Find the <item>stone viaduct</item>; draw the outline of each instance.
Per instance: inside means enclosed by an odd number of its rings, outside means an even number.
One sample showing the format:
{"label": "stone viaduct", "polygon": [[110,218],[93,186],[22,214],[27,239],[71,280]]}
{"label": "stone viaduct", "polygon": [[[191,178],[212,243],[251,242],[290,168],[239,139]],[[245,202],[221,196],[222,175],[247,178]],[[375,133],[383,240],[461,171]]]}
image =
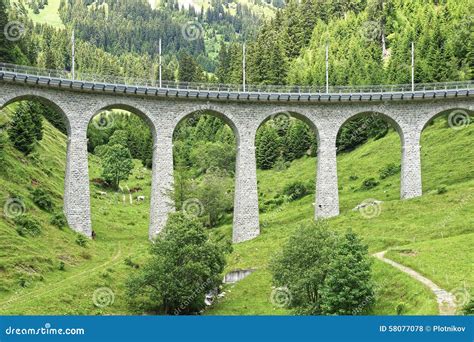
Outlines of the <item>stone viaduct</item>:
{"label": "stone viaduct", "polygon": [[238,146],[235,177],[235,191],[233,225],[233,242],[240,242],[255,238],[260,233],[255,150],[255,138],[257,130],[264,122],[281,113],[301,119],[312,127],[317,138],[318,146],[315,218],[327,218],[339,215],[338,185],[336,157],[336,137],[341,126],[351,118],[369,113],[376,113],[387,120],[399,133],[402,147],[401,174],[401,199],[409,199],[422,195],[420,151],[421,132],[430,120],[440,114],[455,110],[471,114],[474,103],[469,85],[464,89],[432,91],[342,94],[260,93],[226,92],[154,88],[76,81],[0,71],[0,108],[19,100],[36,99],[54,108],[63,115],[67,124],[68,138],[64,199],[64,210],[71,228],[88,236],[92,234],[89,185],[87,141],[87,127],[95,115],[109,109],[123,109],[139,115],[149,124],[154,140],[151,205],[149,235],[151,239],[163,229],[168,215],[174,208],[166,194],[173,184],[173,132],[180,121],[195,113],[204,111],[222,118],[234,131]]}

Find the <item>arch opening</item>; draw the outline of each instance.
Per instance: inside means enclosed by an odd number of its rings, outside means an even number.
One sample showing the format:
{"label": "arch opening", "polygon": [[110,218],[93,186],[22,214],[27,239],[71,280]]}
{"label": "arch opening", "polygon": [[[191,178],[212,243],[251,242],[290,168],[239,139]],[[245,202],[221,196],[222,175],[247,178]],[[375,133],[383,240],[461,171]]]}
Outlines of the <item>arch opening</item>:
{"label": "arch opening", "polygon": [[[379,208],[380,202],[400,199],[401,175],[401,168],[402,160],[401,150],[403,139],[402,129],[393,119],[383,113],[375,112],[362,112],[348,118],[340,127],[336,138],[338,185],[341,211],[354,210],[368,206]],[[378,210],[375,215],[379,214]]]}
{"label": "arch opening", "polygon": [[129,231],[127,235],[132,239],[142,240],[148,235],[150,206],[152,187],[153,152],[156,141],[156,131],[150,118],[143,112],[131,106],[122,104],[111,104],[100,109],[94,114],[89,123],[87,133],[88,164],[90,185],[91,209],[93,236],[99,235],[113,238],[114,233]]}
{"label": "arch opening", "polygon": [[233,218],[237,148],[239,141],[239,133],[236,126],[230,118],[223,113],[209,109],[195,111],[184,116],[174,128],[173,139],[174,188],[172,194],[176,210],[181,211],[186,215],[196,217],[203,223],[205,227],[212,228],[222,225],[231,224]]}
{"label": "arch opening", "polygon": [[311,120],[300,113],[287,111],[280,111],[267,116],[261,123],[256,132],[255,143],[255,153],[257,168],[258,203],[261,216],[260,220],[263,229],[271,224],[272,217],[290,213],[293,201],[302,201],[308,218],[313,218],[315,197],[317,161],[316,159],[319,136],[317,128]]}
{"label": "arch opening", "polygon": [[466,108],[458,107],[435,113],[431,115],[424,125],[422,130],[420,139],[421,151],[421,163],[422,187],[424,193],[443,193],[449,191],[449,187],[454,187],[473,179],[472,171],[474,168],[474,151],[471,147],[474,134],[474,112]]}
{"label": "arch opening", "polygon": [[[64,213],[66,204],[65,178],[67,161],[67,143],[70,130],[68,120],[63,110],[51,100],[42,97],[25,95],[9,99],[2,107],[0,111],[0,184],[0,206],[6,210],[0,219],[0,227],[4,224],[15,229],[19,235],[25,236],[29,235],[27,228],[23,227],[21,221],[16,219],[25,215],[30,216],[27,220],[38,222],[34,235],[39,236],[44,231],[51,229],[63,228],[67,225]],[[23,240],[19,243],[28,243]]]}
{"label": "arch opening", "polygon": [[20,103],[28,103],[35,107],[31,110],[38,112],[56,128],[62,132],[65,136],[70,136],[70,129],[71,131],[70,123],[65,113],[61,107],[52,100],[42,96],[33,95],[25,94],[8,99],[0,109],[1,110],[5,110],[10,112]]}

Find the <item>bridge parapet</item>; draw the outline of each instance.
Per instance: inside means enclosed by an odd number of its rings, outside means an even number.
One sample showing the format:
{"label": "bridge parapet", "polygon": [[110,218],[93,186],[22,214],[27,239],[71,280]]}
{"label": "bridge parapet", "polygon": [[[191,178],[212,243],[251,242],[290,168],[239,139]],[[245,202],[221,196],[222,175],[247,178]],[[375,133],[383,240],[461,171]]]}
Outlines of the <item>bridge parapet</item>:
{"label": "bridge parapet", "polygon": [[34,67],[0,63],[0,81],[8,81],[48,87],[67,88],[78,91],[115,93],[117,94],[165,97],[191,98],[209,100],[299,102],[313,102],[380,101],[426,99],[466,96],[473,95],[473,81],[427,83],[415,84],[413,92],[411,84],[389,85],[335,86],[330,86],[327,93],[325,86],[271,85],[246,85],[244,92],[242,85],[230,84],[163,81],[161,87],[157,87],[156,80],[148,79],[140,79],[132,77],[104,76],[77,72],[75,80],[69,71],[44,69]]}

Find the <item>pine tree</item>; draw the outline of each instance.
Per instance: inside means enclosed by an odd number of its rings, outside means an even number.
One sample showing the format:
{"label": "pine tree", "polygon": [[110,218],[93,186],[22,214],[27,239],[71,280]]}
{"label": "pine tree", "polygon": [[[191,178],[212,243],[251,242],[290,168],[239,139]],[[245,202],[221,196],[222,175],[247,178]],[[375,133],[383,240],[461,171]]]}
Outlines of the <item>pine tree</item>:
{"label": "pine tree", "polygon": [[9,21],[7,11],[6,0],[0,0],[0,61],[6,63],[15,63],[13,53],[14,45],[12,41],[10,41],[4,33],[4,29],[7,25]]}
{"label": "pine tree", "polygon": [[321,308],[323,314],[352,315],[357,315],[366,314],[374,302],[374,295],[373,284],[371,280],[371,264],[368,255],[368,249],[352,231],[348,231],[345,235],[343,240],[338,247],[334,256],[331,260],[328,273],[321,292],[322,300]]}
{"label": "pine tree", "polygon": [[29,101],[25,103],[25,105],[30,114],[34,127],[35,136],[37,141],[41,141],[43,137],[43,113],[45,110],[45,106],[42,104],[36,101]]}
{"label": "pine tree", "polygon": [[229,56],[227,52],[227,48],[224,43],[225,42],[222,42],[220,48],[218,58],[218,66],[216,71],[216,75],[219,83],[227,83],[230,62],[229,60]]}
{"label": "pine tree", "polygon": [[292,161],[299,158],[303,157],[307,153],[311,146],[311,140],[309,130],[306,124],[298,120],[294,120],[291,124],[284,138],[283,151],[283,156],[285,161]]}
{"label": "pine tree", "polygon": [[36,128],[32,119],[31,112],[28,106],[24,103],[20,103],[12,119],[8,132],[9,138],[15,148],[27,155],[32,152],[37,141],[37,132]]}
{"label": "pine tree", "polygon": [[280,139],[275,129],[272,125],[266,124],[261,127],[257,133],[256,142],[256,154],[257,166],[262,169],[271,169],[277,159],[280,155]]}

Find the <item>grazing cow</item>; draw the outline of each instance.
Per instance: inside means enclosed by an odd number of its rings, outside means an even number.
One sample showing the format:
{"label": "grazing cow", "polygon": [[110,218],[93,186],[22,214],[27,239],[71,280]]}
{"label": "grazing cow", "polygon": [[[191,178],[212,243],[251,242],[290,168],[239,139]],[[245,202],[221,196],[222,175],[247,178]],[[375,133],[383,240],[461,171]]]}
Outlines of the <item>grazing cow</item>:
{"label": "grazing cow", "polygon": [[145,200],[145,196],[137,196],[137,202],[144,202]]}

